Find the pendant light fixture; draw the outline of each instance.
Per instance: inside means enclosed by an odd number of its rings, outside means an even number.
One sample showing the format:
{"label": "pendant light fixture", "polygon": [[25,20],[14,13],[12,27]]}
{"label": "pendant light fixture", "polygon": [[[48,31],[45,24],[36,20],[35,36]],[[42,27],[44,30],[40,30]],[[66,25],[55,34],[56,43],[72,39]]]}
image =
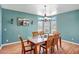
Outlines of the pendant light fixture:
{"label": "pendant light fixture", "polygon": [[44,5],[45,10],[44,11],[44,19],[43,19],[45,22],[51,19],[52,18],[48,18],[47,13],[46,15],[47,11],[47,7],[48,6]]}

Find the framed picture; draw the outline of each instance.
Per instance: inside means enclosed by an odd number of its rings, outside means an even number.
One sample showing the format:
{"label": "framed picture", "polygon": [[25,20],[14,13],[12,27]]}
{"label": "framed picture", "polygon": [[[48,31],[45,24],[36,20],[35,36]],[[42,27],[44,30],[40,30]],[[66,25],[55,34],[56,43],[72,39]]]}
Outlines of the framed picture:
{"label": "framed picture", "polygon": [[20,26],[28,26],[29,24],[29,19],[23,18],[17,18],[17,25]]}

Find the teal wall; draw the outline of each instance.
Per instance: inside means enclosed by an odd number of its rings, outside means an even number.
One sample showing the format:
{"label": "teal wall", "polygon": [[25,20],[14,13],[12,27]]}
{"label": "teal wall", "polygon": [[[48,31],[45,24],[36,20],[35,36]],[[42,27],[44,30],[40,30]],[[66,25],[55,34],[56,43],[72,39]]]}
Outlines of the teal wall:
{"label": "teal wall", "polygon": [[[76,11],[72,11],[60,14],[56,15],[55,15],[57,19],[57,27],[59,32],[61,32],[61,35],[64,40],[67,40],[72,42],[79,43],[79,10],[74,10]],[[74,39],[74,40],[73,41],[73,39]]]}
{"label": "teal wall", "polygon": [[[37,31],[38,24],[37,23],[39,17],[41,17],[41,16],[30,14],[22,12],[5,9],[2,9],[2,26],[3,24],[2,31],[2,39],[3,37],[2,42],[3,44],[6,43],[15,42],[19,40],[18,37],[18,35],[20,35],[25,38],[28,38],[32,36],[32,32],[31,34],[32,31]],[[76,11],[72,11],[60,14],[54,16],[55,18],[56,16],[57,24],[57,28],[60,33],[61,31],[61,35],[64,40],[67,40],[72,42],[79,43],[79,32],[78,34],[79,28],[79,10],[74,10]],[[30,26],[17,26],[17,18],[19,17],[29,19],[30,21],[33,20],[34,22],[35,23],[28,25]],[[10,23],[10,20],[13,19],[13,24]],[[53,16],[49,16],[52,17],[53,17]],[[73,39],[75,40],[72,40]],[[8,42],[7,41],[8,39]]]}
{"label": "teal wall", "polygon": [[1,6],[0,7],[0,45],[1,47],[2,39],[2,17]]}
{"label": "teal wall", "polygon": [[[18,37],[20,35],[25,38],[28,38],[32,36],[32,31],[37,31],[37,25],[38,27],[37,20],[38,22],[38,17],[42,17],[41,16],[30,14],[22,12],[10,10],[6,9],[2,9],[2,16],[3,22],[2,20],[3,29],[2,27],[3,31],[2,30],[3,34],[2,36],[3,38],[2,43],[4,44],[5,43],[15,42],[19,40]],[[17,18],[19,17],[29,19],[31,21],[32,19],[34,23],[33,24],[29,24],[29,26],[17,26]],[[10,20],[13,19],[13,24],[10,23]],[[7,41],[8,39],[8,42]]]}

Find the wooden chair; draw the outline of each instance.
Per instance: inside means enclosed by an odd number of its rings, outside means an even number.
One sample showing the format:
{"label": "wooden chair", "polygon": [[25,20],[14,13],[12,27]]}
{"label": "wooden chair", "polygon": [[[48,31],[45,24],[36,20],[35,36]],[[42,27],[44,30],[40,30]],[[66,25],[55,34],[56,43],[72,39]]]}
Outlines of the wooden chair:
{"label": "wooden chair", "polygon": [[[44,48],[46,50],[46,54],[48,54],[49,52],[50,51],[52,53],[52,48],[54,52],[54,49],[53,49],[54,47],[53,47],[54,45],[53,45],[53,39],[52,36],[49,36],[46,42],[46,44],[43,44],[41,46],[43,48],[43,51],[44,51]],[[52,46],[53,45],[53,46]]]}
{"label": "wooden chair", "polygon": [[41,31],[37,33],[40,35],[44,35],[44,33],[45,32]]}
{"label": "wooden chair", "polygon": [[[32,32],[32,36],[34,37],[39,35],[43,35],[43,32]],[[41,44],[43,44],[42,42]],[[41,51],[41,48],[40,49]]]}
{"label": "wooden chair", "polygon": [[60,33],[54,33],[53,36],[54,44],[54,48],[56,45],[58,51],[58,44],[59,42],[61,47],[61,40]]}
{"label": "wooden chair", "polygon": [[32,32],[32,35],[33,37],[38,35],[38,32]]}
{"label": "wooden chair", "polygon": [[[21,42],[22,50],[22,54],[26,54],[25,53],[30,51],[31,53],[33,49],[34,50],[33,46],[30,44],[26,46],[23,44],[25,43],[22,38],[23,37],[19,37],[19,38]],[[29,46],[30,49],[28,49]],[[27,47],[28,50],[26,50]],[[27,42],[28,44],[28,41]]]}
{"label": "wooden chair", "polygon": [[59,32],[55,31],[54,30],[53,34],[61,34]]}
{"label": "wooden chair", "polygon": [[56,31],[53,32],[54,35],[58,35],[59,37],[58,44],[59,42],[60,47],[62,47],[61,42],[61,38],[60,34],[62,34]]}

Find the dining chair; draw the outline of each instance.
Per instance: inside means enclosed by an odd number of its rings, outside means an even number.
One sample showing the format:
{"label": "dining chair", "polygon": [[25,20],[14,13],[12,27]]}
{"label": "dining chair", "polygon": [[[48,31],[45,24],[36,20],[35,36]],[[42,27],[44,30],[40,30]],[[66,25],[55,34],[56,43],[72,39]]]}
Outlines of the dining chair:
{"label": "dining chair", "polygon": [[[54,49],[53,41],[54,43],[53,38],[52,36],[48,36],[46,43],[41,45],[42,49],[43,47],[43,53],[45,48],[46,52],[47,55],[49,52],[49,50],[52,54],[52,49],[54,51],[53,47]],[[53,46],[52,47],[52,45],[53,45]]]}
{"label": "dining chair", "polygon": [[38,31],[39,36],[40,35],[44,35],[44,32],[42,31]]}
{"label": "dining chair", "polygon": [[54,33],[53,35],[54,45],[55,48],[55,45],[58,51],[58,45],[59,41],[61,38],[59,33]]}
{"label": "dining chair", "polygon": [[[24,54],[27,52],[30,52],[31,53],[34,49],[32,45],[30,44],[26,45],[28,44],[25,45],[25,43],[29,42],[27,41],[24,42],[22,37],[19,37],[19,38],[21,42],[22,51],[21,49],[23,55]],[[27,49],[27,50],[26,51],[26,49]]]}
{"label": "dining chair", "polygon": [[35,37],[33,36],[38,36],[38,32],[32,32],[32,36]]}
{"label": "dining chair", "polygon": [[59,42],[60,47],[62,47],[61,40],[61,36],[60,35],[61,33],[57,31],[52,32],[54,33],[52,34],[60,36],[59,37],[58,44]]}

